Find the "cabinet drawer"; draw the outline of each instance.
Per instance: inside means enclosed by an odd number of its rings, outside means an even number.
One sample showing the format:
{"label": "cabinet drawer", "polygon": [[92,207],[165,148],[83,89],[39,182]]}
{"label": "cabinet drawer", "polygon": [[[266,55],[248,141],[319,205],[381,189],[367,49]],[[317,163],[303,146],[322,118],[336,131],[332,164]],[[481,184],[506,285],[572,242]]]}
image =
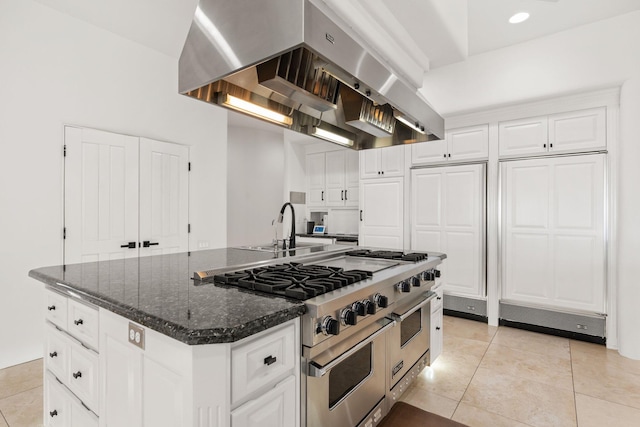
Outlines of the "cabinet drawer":
{"label": "cabinet drawer", "polygon": [[68,298],[47,288],[45,291],[45,299],[46,303],[45,308],[45,318],[62,329],[67,329],[67,304]]}
{"label": "cabinet drawer", "polygon": [[295,376],[291,375],[271,390],[260,397],[241,406],[231,413],[231,427],[262,427],[267,426],[294,427],[296,424],[296,397]]}
{"label": "cabinet drawer", "polygon": [[52,372],[57,377],[62,380],[66,379],[68,375],[68,368],[70,353],[70,343],[69,339],[64,332],[61,331],[48,322],[45,327],[45,368]]}
{"label": "cabinet drawer", "polygon": [[431,291],[436,293],[437,297],[431,301],[431,313],[433,313],[442,308],[443,304],[443,286],[441,282],[436,282],[436,285],[431,288]]}
{"label": "cabinet drawer", "polygon": [[69,369],[69,374],[67,377],[67,384],[69,388],[83,403],[94,411],[98,411],[98,399],[99,363],[98,354],[91,350],[84,347],[76,342],[72,341],[70,346]]}
{"label": "cabinet drawer", "polygon": [[231,349],[232,389],[232,404],[236,403],[250,394],[286,375],[290,371],[292,371],[295,365],[294,355],[296,354],[295,343],[295,326],[291,324],[280,329]]}
{"label": "cabinet drawer", "polygon": [[44,389],[44,412],[43,417],[45,426],[50,427],[98,427],[98,417],[92,412],[83,406],[81,402],[70,393],[67,388],[48,372],[45,376]]}
{"label": "cabinet drawer", "polygon": [[97,308],[81,303],[72,299],[68,299],[68,309],[67,331],[72,335],[89,347],[97,350],[99,338],[99,318]]}

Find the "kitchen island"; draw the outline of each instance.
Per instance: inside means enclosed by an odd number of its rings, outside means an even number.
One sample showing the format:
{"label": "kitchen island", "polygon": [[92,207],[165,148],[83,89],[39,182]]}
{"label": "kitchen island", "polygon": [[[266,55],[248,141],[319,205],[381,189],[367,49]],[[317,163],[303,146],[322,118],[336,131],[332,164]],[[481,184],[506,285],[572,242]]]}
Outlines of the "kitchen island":
{"label": "kitchen island", "polygon": [[344,247],[328,245],[277,253],[229,248],[197,252],[39,268],[29,272],[30,276],[46,284],[45,425],[90,426],[160,426],[299,425],[299,361],[300,357],[299,318],[305,311],[304,303],[278,297],[271,297],[193,280],[194,271],[210,270],[229,271],[245,266],[284,262],[324,253],[345,251]]}

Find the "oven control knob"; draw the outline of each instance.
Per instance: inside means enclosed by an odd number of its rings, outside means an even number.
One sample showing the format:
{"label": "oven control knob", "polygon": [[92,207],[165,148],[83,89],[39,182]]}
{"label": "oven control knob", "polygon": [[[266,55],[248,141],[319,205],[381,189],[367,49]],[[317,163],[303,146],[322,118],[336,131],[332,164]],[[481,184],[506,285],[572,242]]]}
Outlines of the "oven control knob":
{"label": "oven control knob", "polygon": [[436,269],[434,271],[436,279],[437,278],[441,277],[441,271]]}
{"label": "oven control knob", "polygon": [[341,311],[340,315],[342,324],[346,326],[347,325],[356,325],[357,323],[357,315],[355,311],[354,311],[350,308],[346,308]]}
{"label": "oven control knob", "polygon": [[411,278],[409,280],[414,287],[419,287],[421,283],[421,281],[419,275]]}
{"label": "oven control knob", "polygon": [[374,301],[377,305],[378,307],[382,308],[386,308],[388,305],[388,297],[382,295],[378,293],[374,295]]}
{"label": "oven control knob", "polygon": [[433,271],[434,270],[431,270],[423,272],[423,280],[427,281],[431,281],[435,280],[435,275]]}
{"label": "oven control knob", "polygon": [[330,316],[323,317],[321,324],[321,329],[324,335],[338,335],[340,331],[340,325],[338,321]]}
{"label": "oven control knob", "polygon": [[352,304],[352,310],[359,316],[364,316],[367,314],[365,306],[363,302],[362,301],[358,301]]}
{"label": "oven control knob", "polygon": [[376,304],[372,302],[369,300],[363,300],[362,303],[365,313],[368,314],[372,315],[376,313],[377,309]]}
{"label": "oven control knob", "polygon": [[406,293],[410,292],[411,290],[411,284],[409,280],[405,280],[401,282],[400,282],[396,285],[399,291]]}

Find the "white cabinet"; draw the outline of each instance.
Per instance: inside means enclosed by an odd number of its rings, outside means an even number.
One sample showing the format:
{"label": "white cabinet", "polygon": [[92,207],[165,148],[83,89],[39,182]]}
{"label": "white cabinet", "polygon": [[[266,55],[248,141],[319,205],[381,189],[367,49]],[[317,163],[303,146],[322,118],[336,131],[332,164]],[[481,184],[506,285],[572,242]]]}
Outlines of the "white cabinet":
{"label": "white cabinet", "polygon": [[405,163],[404,159],[405,153],[405,146],[401,145],[382,148],[370,149],[360,151],[360,179],[377,178],[384,178],[404,176]]}
{"label": "white cabinet", "polygon": [[296,380],[295,376],[291,375],[268,392],[247,403],[235,410],[231,414],[231,427],[262,427],[267,426],[292,427],[296,427],[296,412],[291,410],[296,405]]}
{"label": "white cabinet", "polygon": [[485,181],[484,165],[480,164],[413,169],[411,177],[411,246],[413,250],[445,252],[448,256],[441,266],[444,291],[450,294],[472,297],[483,297],[485,293],[484,283]]}
{"label": "white cabinet", "polygon": [[604,312],[605,280],[605,265],[604,214],[605,210],[604,179],[605,154],[588,155],[515,161],[503,164],[503,248],[502,255],[503,281],[502,286],[504,299],[546,306],[600,313]]}
{"label": "white cabinet", "polygon": [[455,129],[447,130],[445,139],[414,144],[411,145],[412,164],[441,163],[451,161],[461,161],[483,159],[488,158],[488,125],[473,126]]}
{"label": "white cabinet", "polygon": [[606,149],[606,108],[602,107],[592,109],[507,121],[499,123],[499,156],[515,156],[537,154],[592,151],[600,149]]}
{"label": "white cabinet", "polygon": [[341,150],[322,153],[308,154],[306,159],[307,171],[307,206],[312,207],[358,207],[358,189],[359,185],[358,174],[358,152],[351,150]]}
{"label": "white cabinet", "polygon": [[381,178],[373,180],[362,180],[360,188],[360,199],[361,203],[359,235],[359,245],[366,246],[399,249],[404,249],[403,229],[404,202],[403,204],[404,192],[403,178]]}
{"label": "white cabinet", "polygon": [[430,333],[430,363],[434,362],[442,352],[443,348],[443,288],[441,279],[437,279],[436,284],[431,290],[437,294],[436,298],[431,302]]}
{"label": "white cabinet", "polygon": [[70,299],[62,294],[46,289],[45,353],[44,357],[45,393],[44,414],[45,426],[86,426],[97,425],[97,415],[99,411],[99,372],[98,353],[91,348],[97,348],[96,339],[98,335],[97,308]]}

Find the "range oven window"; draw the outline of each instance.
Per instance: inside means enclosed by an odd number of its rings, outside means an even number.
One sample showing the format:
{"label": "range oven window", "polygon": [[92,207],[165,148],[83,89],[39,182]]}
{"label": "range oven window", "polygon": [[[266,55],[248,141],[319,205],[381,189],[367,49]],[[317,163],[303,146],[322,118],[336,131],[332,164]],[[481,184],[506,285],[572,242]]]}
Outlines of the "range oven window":
{"label": "range oven window", "polygon": [[402,321],[400,325],[401,327],[401,348],[405,346],[410,340],[420,332],[422,328],[421,321],[422,317],[421,308]]}
{"label": "range oven window", "polygon": [[372,373],[372,349],[373,343],[369,344],[333,368],[329,373],[329,408],[331,409],[335,406]]}

